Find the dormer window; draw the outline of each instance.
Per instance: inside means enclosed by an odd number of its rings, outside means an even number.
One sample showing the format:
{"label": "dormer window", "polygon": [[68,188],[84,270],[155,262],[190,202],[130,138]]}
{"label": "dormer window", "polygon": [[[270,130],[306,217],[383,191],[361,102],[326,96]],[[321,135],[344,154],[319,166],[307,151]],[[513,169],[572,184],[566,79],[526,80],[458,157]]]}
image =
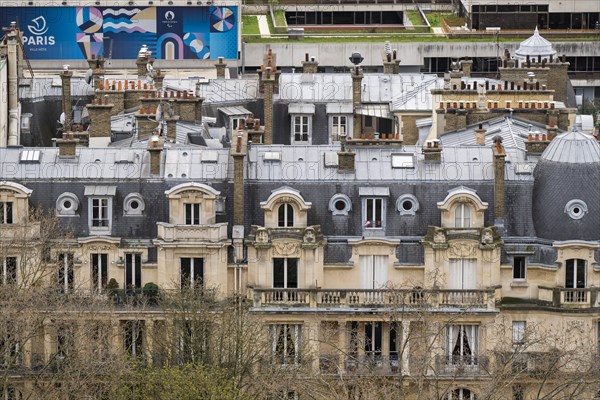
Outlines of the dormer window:
{"label": "dormer window", "polygon": [[112,213],[113,199],[116,194],[116,186],[85,186],[84,196],[88,196],[88,221],[90,234],[95,235],[111,235],[112,219]]}
{"label": "dormer window", "polygon": [[288,203],[284,203],[279,206],[278,211],[278,227],[294,227],[294,209],[292,205]]}
{"label": "dormer window", "polygon": [[11,202],[0,202],[0,223],[3,224],[12,224],[13,222],[13,203]]}
{"label": "dormer window", "polygon": [[109,198],[91,198],[92,206],[92,212],[91,227],[109,227],[110,220],[109,209]]}
{"label": "dormer window", "polygon": [[201,220],[200,215],[200,203],[185,203],[185,225],[199,225]]}
{"label": "dormer window", "polygon": [[308,144],[309,140],[309,122],[310,120],[309,115],[298,115],[293,117],[293,121],[292,128],[294,142],[302,144]]}
{"label": "dormer window", "polygon": [[461,203],[456,206],[455,211],[455,228],[469,228],[471,225],[471,209],[469,205],[465,203]]}
{"label": "dormer window", "polygon": [[365,222],[364,227],[367,229],[381,229],[383,226],[383,198],[365,198]]}

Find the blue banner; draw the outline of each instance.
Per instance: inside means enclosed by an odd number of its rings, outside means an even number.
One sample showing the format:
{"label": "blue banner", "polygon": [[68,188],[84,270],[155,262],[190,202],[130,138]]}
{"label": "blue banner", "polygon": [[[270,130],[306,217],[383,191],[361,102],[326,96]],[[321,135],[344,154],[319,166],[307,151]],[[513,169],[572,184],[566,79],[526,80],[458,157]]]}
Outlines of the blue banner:
{"label": "blue banner", "polygon": [[238,10],[236,6],[168,7],[116,7],[0,7],[0,25],[7,28],[12,20],[17,22],[23,36],[23,44],[27,58],[34,60],[59,60],[84,59],[101,55],[105,58],[120,59],[135,59],[140,48],[145,44],[152,53],[152,57],[159,59],[216,59],[221,56],[227,59],[238,59]]}

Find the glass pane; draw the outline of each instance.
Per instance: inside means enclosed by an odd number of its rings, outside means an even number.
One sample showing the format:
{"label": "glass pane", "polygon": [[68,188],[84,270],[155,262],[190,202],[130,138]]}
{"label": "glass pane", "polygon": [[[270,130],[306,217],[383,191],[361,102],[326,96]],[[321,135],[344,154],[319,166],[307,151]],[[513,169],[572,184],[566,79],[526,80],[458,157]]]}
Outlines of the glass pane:
{"label": "glass pane", "polygon": [[281,258],[273,258],[273,288],[285,288],[285,272],[284,268],[286,263],[284,263],[285,259]]}
{"label": "glass pane", "polygon": [[297,264],[298,260],[294,258],[291,258],[287,259],[287,287],[290,288],[297,288],[298,286],[298,269]]}

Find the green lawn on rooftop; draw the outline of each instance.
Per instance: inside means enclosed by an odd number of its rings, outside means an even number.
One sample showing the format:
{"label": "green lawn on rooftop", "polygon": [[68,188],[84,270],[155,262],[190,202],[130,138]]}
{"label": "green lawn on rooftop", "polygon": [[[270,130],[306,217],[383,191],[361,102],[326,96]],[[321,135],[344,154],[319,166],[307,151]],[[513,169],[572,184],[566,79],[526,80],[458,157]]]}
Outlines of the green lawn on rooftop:
{"label": "green lawn on rooftop", "polygon": [[243,26],[242,31],[242,35],[259,35],[260,31],[257,17],[253,15],[244,15],[242,18],[242,22]]}

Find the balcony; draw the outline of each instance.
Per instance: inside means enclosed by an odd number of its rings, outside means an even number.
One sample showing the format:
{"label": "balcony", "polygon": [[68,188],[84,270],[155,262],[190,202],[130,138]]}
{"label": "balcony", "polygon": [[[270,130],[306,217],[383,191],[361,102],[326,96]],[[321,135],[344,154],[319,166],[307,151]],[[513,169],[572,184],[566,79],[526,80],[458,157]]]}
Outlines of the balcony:
{"label": "balcony", "polygon": [[227,223],[196,225],[170,224],[162,222],[157,223],[158,230],[157,235],[157,239],[166,242],[222,242],[228,240],[227,233]]}
{"label": "balcony", "polygon": [[324,289],[283,289],[254,288],[253,292],[254,308],[273,307],[303,307],[328,309],[387,308],[408,308],[412,309],[433,308],[468,308],[490,310],[495,310],[495,289],[471,290],[438,290],[404,289],[397,290],[391,289],[338,289],[334,290]]}
{"label": "balcony", "polygon": [[435,359],[435,372],[437,376],[452,377],[460,377],[477,376],[486,374],[487,372],[489,361],[487,357],[485,357],[474,355],[457,355],[445,356],[438,355]]}
{"label": "balcony", "polygon": [[368,354],[370,355],[358,356],[353,356],[345,358],[344,368],[347,375],[364,376],[364,375],[391,376],[400,374],[401,370],[400,365],[400,361],[397,355],[383,356],[384,355]]}
{"label": "balcony", "polygon": [[554,287],[538,286],[538,297],[539,301],[557,308],[573,308],[577,309],[594,308],[600,307],[599,297],[598,294],[600,288],[596,287],[588,288],[566,288]]}
{"label": "balcony", "polygon": [[40,222],[32,222],[27,224],[0,224],[0,237],[3,242],[11,242],[15,245],[24,245],[27,243],[29,243],[32,238],[40,238]]}

